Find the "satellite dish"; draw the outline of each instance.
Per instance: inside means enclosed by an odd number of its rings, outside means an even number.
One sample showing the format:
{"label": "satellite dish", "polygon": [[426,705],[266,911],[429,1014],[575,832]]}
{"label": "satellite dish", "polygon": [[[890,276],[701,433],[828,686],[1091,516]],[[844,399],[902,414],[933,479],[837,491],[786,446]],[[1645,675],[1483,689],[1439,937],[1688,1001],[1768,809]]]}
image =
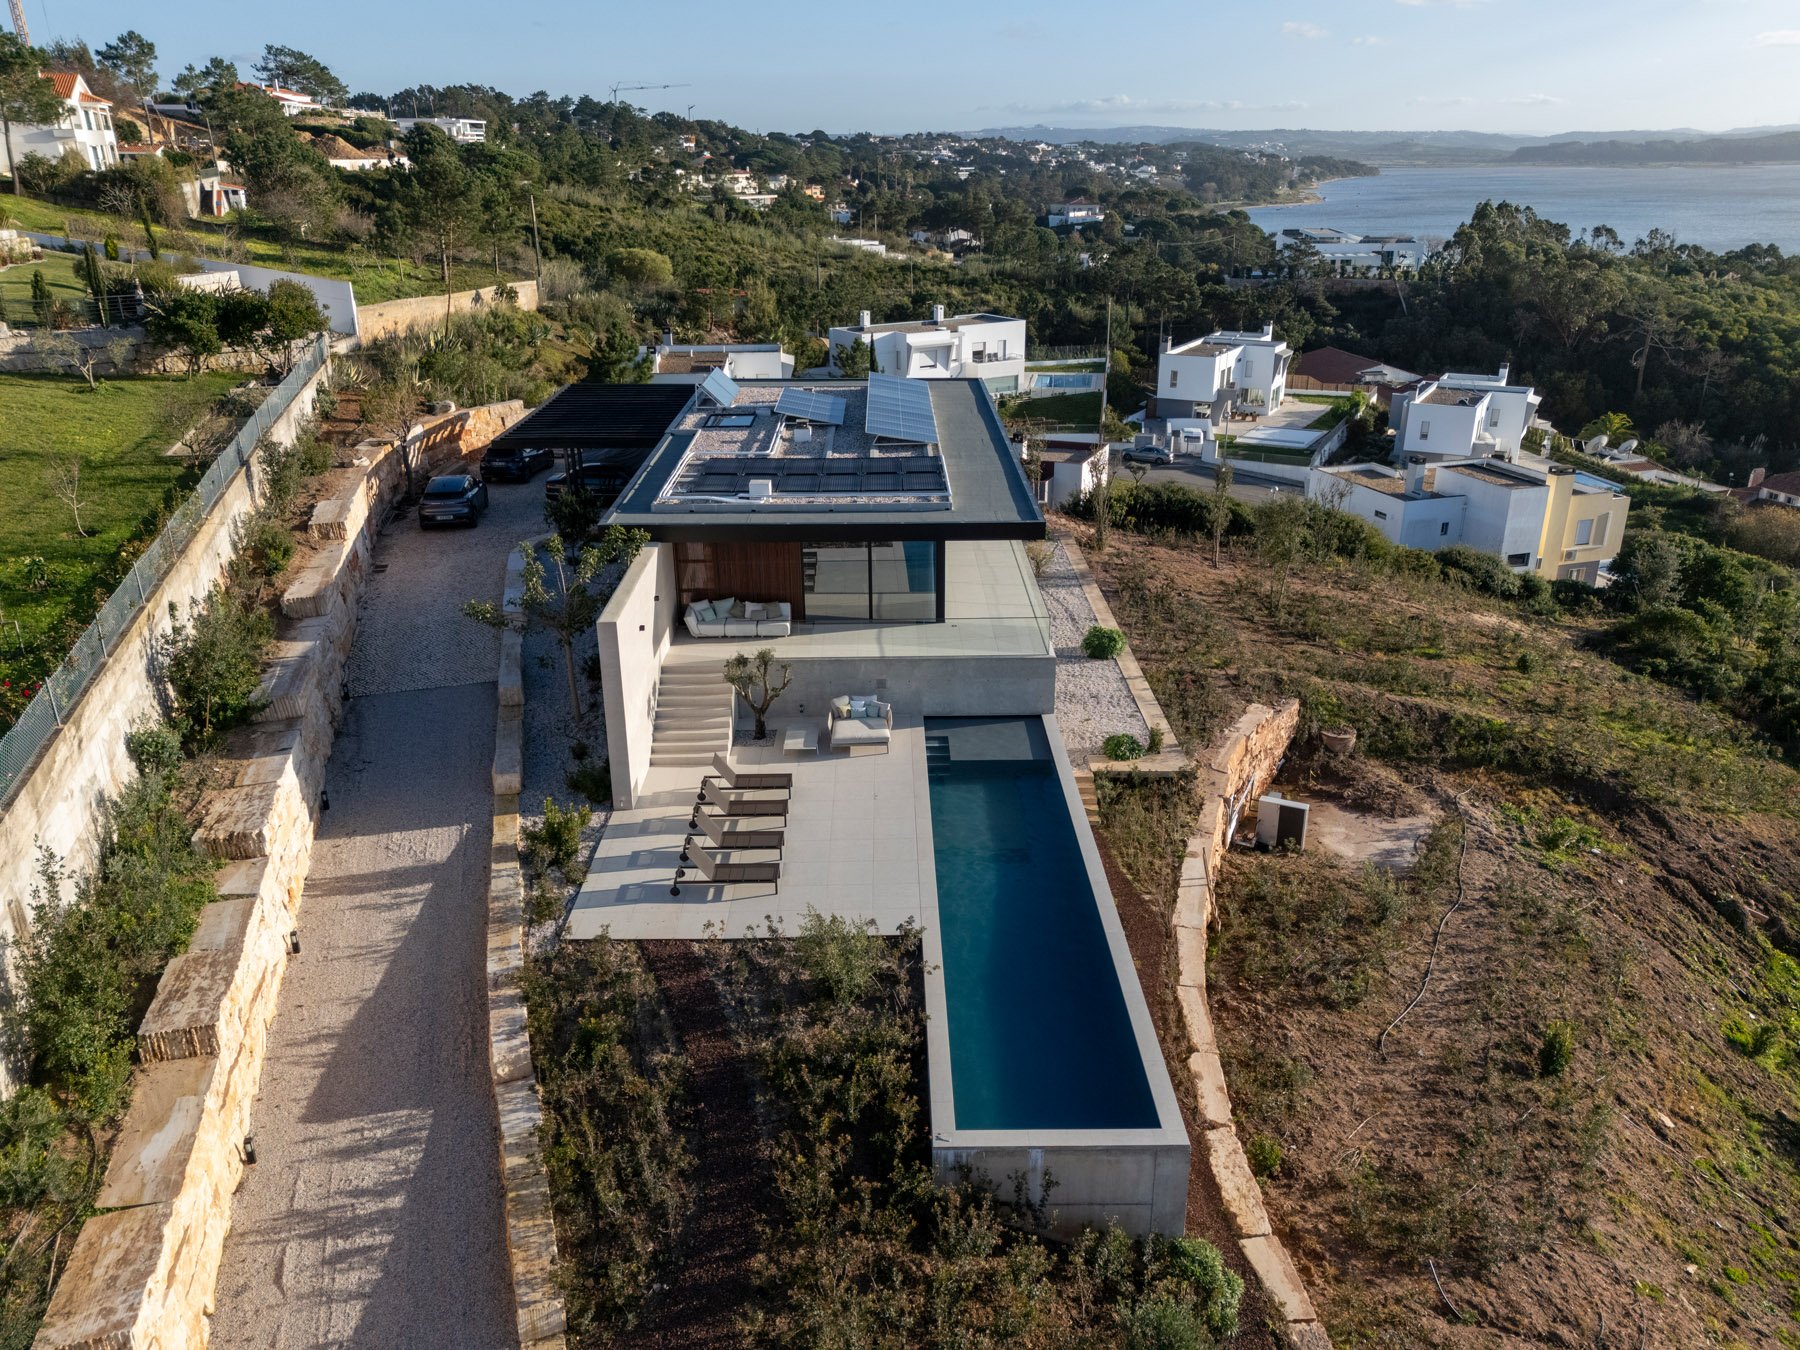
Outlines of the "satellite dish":
{"label": "satellite dish", "polygon": [[1632,438],[1625,441],[1619,448],[1621,453],[1629,453],[1635,451],[1640,443],[1637,438]]}
{"label": "satellite dish", "polygon": [[1591,455],[1597,455],[1607,448],[1608,438],[1602,434],[1593,437],[1583,444],[1584,451]]}

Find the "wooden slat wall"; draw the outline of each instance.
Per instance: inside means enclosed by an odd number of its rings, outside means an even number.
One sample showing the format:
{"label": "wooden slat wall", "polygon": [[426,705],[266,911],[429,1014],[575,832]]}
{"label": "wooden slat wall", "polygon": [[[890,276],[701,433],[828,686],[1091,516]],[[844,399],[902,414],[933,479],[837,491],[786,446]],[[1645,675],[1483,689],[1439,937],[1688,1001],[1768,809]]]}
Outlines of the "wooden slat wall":
{"label": "wooden slat wall", "polygon": [[751,601],[785,601],[792,605],[796,622],[804,618],[804,596],[801,569],[801,546],[798,542],[740,543],[676,543],[676,562],[679,603],[684,607],[695,599],[715,599],[728,596]]}

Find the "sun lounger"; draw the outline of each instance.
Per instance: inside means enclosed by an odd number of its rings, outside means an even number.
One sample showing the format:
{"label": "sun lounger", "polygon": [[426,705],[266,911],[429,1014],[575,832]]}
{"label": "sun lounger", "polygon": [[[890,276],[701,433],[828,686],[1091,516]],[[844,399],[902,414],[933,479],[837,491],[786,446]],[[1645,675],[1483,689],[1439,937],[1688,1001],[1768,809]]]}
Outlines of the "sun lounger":
{"label": "sun lounger", "polygon": [[[714,851],[726,851],[756,849],[774,849],[778,855],[784,843],[784,832],[782,828],[765,825],[745,825],[736,820],[703,810],[698,817],[699,833],[704,836],[705,844]],[[681,862],[687,863],[696,836],[691,832],[684,840]]]}
{"label": "sun lounger", "polygon": [[710,807],[716,814],[728,817],[774,817],[785,820],[789,812],[790,799],[786,791],[730,791],[708,786],[700,795],[691,814],[689,831],[698,831],[702,807]]}
{"label": "sun lounger", "polygon": [[720,788],[731,791],[756,790],[779,790],[792,791],[793,773],[776,771],[749,771],[735,768],[723,753],[715,753],[713,760],[714,772],[704,777],[700,786],[703,795],[711,785],[717,784]]}
{"label": "sun lounger", "polygon": [[[756,883],[773,883],[779,895],[780,859],[761,859],[750,861],[727,860],[695,844],[688,850],[691,855],[691,870],[697,875],[700,884],[718,885]],[[677,867],[669,894],[679,895],[682,881],[690,867]]]}

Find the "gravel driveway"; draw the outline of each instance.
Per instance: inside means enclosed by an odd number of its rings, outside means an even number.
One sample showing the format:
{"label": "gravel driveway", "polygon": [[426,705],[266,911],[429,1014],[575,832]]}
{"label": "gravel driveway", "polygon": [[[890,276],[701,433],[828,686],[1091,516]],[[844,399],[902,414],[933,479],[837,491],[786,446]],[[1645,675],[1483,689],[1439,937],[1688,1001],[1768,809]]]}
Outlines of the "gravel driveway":
{"label": "gravel driveway", "polygon": [[352,695],[327,774],[331,810],[322,818],[302,906],[302,953],[288,964],[253,1119],[258,1159],[237,1193],[219,1284],[211,1342],[218,1346],[501,1347],[517,1344],[503,1221],[496,1124],[486,1061],[485,939],[497,637],[456,613],[469,597],[499,598],[506,555],[521,537],[541,531],[542,486],[494,485],[490,511],[476,530],[422,534],[410,516],[396,522],[378,543],[347,676]]}
{"label": "gravel driveway", "polygon": [[1052,640],[1057,655],[1055,713],[1064,738],[1078,765],[1098,751],[1106,737],[1123,731],[1145,743],[1149,731],[1116,660],[1087,659],[1081,648],[1081,639],[1097,620],[1062,544],[1057,544],[1039,585],[1049,615]]}

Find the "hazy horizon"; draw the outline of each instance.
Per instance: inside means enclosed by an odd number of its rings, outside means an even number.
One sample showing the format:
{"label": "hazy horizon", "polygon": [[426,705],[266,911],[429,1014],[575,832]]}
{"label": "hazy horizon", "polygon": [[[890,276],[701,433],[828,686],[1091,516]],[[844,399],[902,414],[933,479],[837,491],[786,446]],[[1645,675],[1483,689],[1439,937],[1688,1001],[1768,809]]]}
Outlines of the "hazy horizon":
{"label": "hazy horizon", "polygon": [[1800,22],[1790,0],[1594,0],[1580,7],[1544,0],[1291,0],[1272,12],[1211,14],[1167,0],[1139,4],[1096,25],[1092,11],[1069,0],[1041,0],[1027,18],[986,19],[976,10],[949,27],[919,15],[860,9],[853,24],[745,23],[742,10],[700,0],[679,11],[589,7],[558,0],[507,13],[461,1],[375,5],[328,0],[276,12],[221,0],[193,0],[175,20],[123,0],[92,0],[75,10],[25,0],[34,41],[79,37],[95,47],[132,28],[156,42],[162,77],[221,54],[247,70],[267,42],[299,47],[324,61],[354,90],[387,94],[415,84],[484,84],[521,96],[537,90],[605,98],[612,83],[680,85],[623,95],[644,108],[718,119],[760,131],[835,128],[878,133],[1041,124],[1086,129],[1152,124],[1204,130],[1437,131],[1447,127],[1534,138],[1573,129],[1726,129],[1794,122],[1790,90],[1800,73]]}

